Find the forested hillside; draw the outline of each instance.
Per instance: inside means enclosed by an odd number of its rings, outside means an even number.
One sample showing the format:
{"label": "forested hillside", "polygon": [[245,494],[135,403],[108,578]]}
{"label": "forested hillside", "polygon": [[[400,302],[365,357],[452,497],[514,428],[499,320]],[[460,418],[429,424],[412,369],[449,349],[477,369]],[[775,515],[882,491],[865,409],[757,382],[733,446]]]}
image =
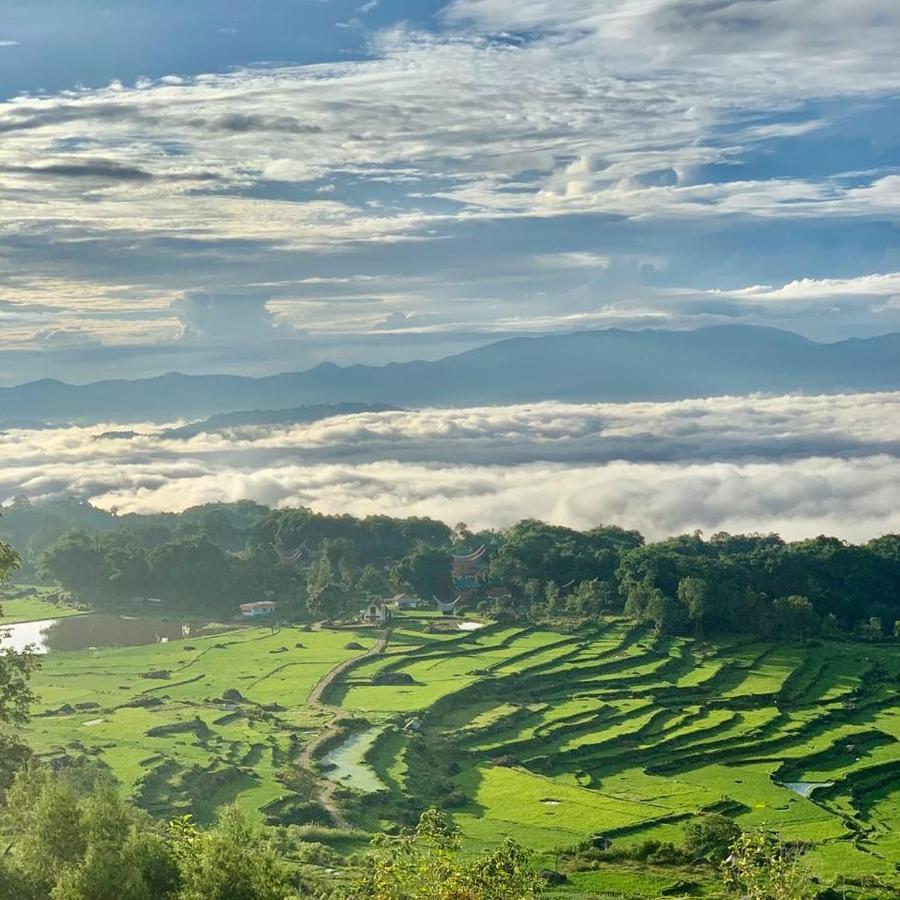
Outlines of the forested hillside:
{"label": "forested hillside", "polygon": [[[454,530],[434,520],[322,515],[307,509],[270,509],[248,502],[197,507],[180,514],[118,516],[75,501],[36,505],[22,499],[5,508],[0,534],[21,551],[26,564],[19,578],[55,582],[93,607],[115,609],[138,598],[157,597],[179,610],[227,616],[242,601],[276,597],[285,616],[339,618],[357,611],[364,596],[388,596],[403,589],[446,600],[461,595],[461,606],[502,618],[590,617],[620,611],[667,634],[753,633],[761,637],[790,640],[820,634],[854,633],[873,638],[892,635],[900,613],[900,535],[886,535],[859,546],[825,536],[789,543],[774,535],[684,535],[648,544],[639,533],[608,525],[584,532],[527,520],[508,530],[473,533],[461,522]],[[453,582],[452,557],[482,548],[484,553],[474,582]]]}

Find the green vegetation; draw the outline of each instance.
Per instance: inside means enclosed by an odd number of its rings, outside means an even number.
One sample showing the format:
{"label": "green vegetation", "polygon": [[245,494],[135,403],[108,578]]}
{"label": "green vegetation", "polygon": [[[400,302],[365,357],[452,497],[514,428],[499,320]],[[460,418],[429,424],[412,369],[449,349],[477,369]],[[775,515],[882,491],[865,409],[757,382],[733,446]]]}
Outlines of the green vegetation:
{"label": "green vegetation", "polygon": [[[420,520],[354,519],[239,505],[167,517],[131,517],[94,532],[65,530],[27,563],[101,609],[122,609],[146,576],[169,612],[231,613],[237,600],[275,597],[281,624],[227,627],[218,633],[138,647],[51,651],[35,674],[29,654],[6,654],[0,720],[13,725],[4,786],[24,761],[23,739],[43,766],[96,771],[142,812],[126,814],[172,849],[168,821],[190,814],[194,837],[223,868],[238,831],[266,862],[264,880],[284,864],[295,892],[298,877],[310,896],[477,898],[548,894],[561,897],[812,896],[829,886],[855,900],[895,896],[900,886],[900,711],[897,704],[900,658],[892,632],[900,607],[900,539],[890,536],[859,548],[826,538],[787,544],[774,536],[686,536],[648,545],[635,533],[607,527],[582,534],[527,521],[506,532],[477,534]],[[484,562],[459,602],[472,631],[430,610],[395,611],[386,643],[373,628],[320,621],[350,616],[369,599],[402,590],[448,596],[456,547],[485,547]],[[82,553],[106,579],[86,587]],[[24,583],[14,604],[47,603]],[[176,892],[192,883],[175,857]],[[417,893],[408,886],[418,877],[435,890]],[[35,699],[25,726],[30,677]],[[254,886],[246,897],[276,896]]]}
{"label": "green vegetation", "polygon": [[528,853],[513,841],[505,841],[491,854],[471,862],[461,859],[461,842],[459,830],[448,816],[432,809],[424,812],[414,830],[396,837],[380,836],[374,842],[376,851],[370,859],[367,872],[354,887],[351,897],[375,900],[406,900],[413,897],[423,900],[463,900],[467,898],[489,898],[493,900],[534,900],[543,890],[544,884],[530,866]]}
{"label": "green vegetation", "polygon": [[25,595],[10,599],[0,596],[2,603],[2,615],[0,615],[0,626],[27,622],[64,618],[81,614],[82,611],[57,599],[57,593],[44,588],[24,588],[10,593]]}
{"label": "green vegetation", "polygon": [[352,641],[367,649],[374,643],[370,634],[266,627],[251,628],[143,647],[102,649],[47,654],[33,682],[38,698],[24,736],[36,752],[49,758],[63,753],[87,756],[108,766],[131,797],[156,815],[165,817],[191,812],[199,822],[211,821],[222,807],[233,801],[255,814],[272,807],[271,816],[279,820],[300,814],[293,808],[307,805],[309,789],[288,770],[302,743],[329,722],[329,715],[305,704],[314,685],[333,667],[362,653],[345,647]]}

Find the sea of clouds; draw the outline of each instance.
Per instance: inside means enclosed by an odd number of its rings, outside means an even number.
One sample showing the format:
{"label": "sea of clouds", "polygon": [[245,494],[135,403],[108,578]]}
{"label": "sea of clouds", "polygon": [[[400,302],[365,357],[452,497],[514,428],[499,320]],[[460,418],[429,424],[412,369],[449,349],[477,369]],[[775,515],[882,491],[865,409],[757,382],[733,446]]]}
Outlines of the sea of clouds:
{"label": "sea of clouds", "polygon": [[307,425],[242,427],[182,440],[161,435],[159,426],[126,426],[140,433],[134,437],[103,436],[123,428],[115,424],[38,430],[11,430],[0,434],[0,502],[21,494],[42,500],[71,494],[123,512],[178,510],[208,501],[250,499],[274,506],[308,505],[322,512],[430,516],[475,527],[502,527],[529,516],[581,528],[610,523],[639,529],[651,539],[692,530],[777,531],[790,539],[828,532],[855,541],[900,529],[900,396],[900,392],[828,396],[728,397],[661,403],[597,404],[538,403],[507,406],[382,412],[332,418]]}

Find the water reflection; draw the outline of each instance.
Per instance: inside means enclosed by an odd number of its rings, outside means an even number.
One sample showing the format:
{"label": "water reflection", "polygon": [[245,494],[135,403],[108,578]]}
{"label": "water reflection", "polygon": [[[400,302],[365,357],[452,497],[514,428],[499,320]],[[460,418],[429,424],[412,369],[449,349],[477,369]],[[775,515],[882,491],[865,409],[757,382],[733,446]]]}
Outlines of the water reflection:
{"label": "water reflection", "polygon": [[21,650],[32,644],[39,653],[54,651],[73,651],[91,648],[135,646],[178,640],[201,633],[204,627],[202,623],[187,623],[157,619],[135,618],[103,614],[90,614],[80,616],[21,623],[0,628],[0,647]]}
{"label": "water reflection", "polygon": [[323,769],[330,780],[337,781],[364,793],[372,793],[385,788],[379,778],[364,760],[365,755],[373,745],[383,729],[377,728],[365,731],[352,733],[338,746],[325,755],[322,759]]}

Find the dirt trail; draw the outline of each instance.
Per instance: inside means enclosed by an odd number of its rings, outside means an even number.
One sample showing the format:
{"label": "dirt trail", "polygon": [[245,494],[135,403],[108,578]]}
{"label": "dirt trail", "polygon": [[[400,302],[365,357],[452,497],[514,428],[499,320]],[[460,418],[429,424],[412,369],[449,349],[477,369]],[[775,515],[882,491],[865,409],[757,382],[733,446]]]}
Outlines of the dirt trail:
{"label": "dirt trail", "polygon": [[320,734],[305,746],[297,759],[298,765],[313,774],[317,781],[318,789],[318,802],[332,817],[338,827],[350,827],[334,799],[334,792],[340,785],[317,774],[312,766],[320,748],[333,738],[341,730],[341,722],[346,716],[345,711],[339,707],[321,702],[326,690],[342,675],[349,669],[367,659],[382,654],[388,643],[390,635],[390,629],[378,632],[378,638],[374,646],[363,654],[341,662],[328,671],[314,686],[307,699],[307,704],[330,714],[333,718],[331,724]]}

